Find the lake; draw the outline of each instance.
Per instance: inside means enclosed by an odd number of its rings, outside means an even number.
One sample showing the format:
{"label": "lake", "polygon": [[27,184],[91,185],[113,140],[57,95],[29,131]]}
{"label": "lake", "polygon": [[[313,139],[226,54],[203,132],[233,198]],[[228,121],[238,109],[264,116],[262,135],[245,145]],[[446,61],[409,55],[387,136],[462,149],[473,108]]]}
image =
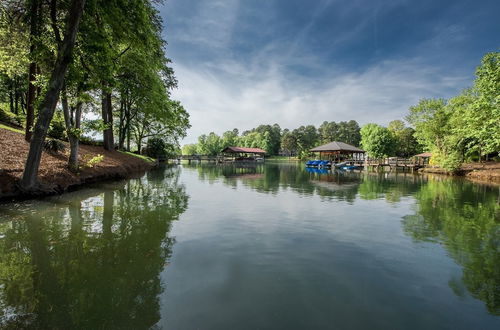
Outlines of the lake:
{"label": "lake", "polygon": [[188,165],[160,168],[126,181],[101,183],[64,195],[0,206],[0,327],[10,329],[24,328],[77,329],[365,329],[500,329],[500,187],[476,184],[460,179],[415,175],[407,173],[322,172],[291,163],[267,163],[253,166]]}

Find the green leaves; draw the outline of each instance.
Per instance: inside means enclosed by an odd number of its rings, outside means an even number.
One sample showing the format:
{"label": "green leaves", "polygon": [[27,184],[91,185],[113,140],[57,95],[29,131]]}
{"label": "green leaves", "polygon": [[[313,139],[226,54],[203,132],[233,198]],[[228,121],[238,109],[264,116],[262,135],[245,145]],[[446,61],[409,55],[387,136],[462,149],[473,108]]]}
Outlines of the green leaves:
{"label": "green leaves", "polygon": [[428,150],[433,152],[433,159],[436,163],[449,170],[455,170],[459,168],[462,162],[483,157],[490,154],[497,154],[500,150],[500,52],[486,54],[476,72],[476,77],[473,87],[465,90],[458,96],[451,98],[448,102],[442,99],[422,99],[417,106],[410,107],[410,113],[407,117],[407,121],[414,126],[416,139]]}
{"label": "green leaves", "polygon": [[393,155],[395,150],[395,141],[392,134],[387,128],[372,123],[364,125],[361,129],[361,145],[363,149],[367,152],[369,157],[374,158],[384,158]]}

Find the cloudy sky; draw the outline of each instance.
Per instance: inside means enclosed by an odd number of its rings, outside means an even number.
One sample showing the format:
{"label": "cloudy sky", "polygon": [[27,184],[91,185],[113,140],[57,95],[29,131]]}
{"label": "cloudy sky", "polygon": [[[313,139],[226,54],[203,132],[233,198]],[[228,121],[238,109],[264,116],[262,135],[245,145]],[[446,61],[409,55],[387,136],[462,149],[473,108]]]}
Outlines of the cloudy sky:
{"label": "cloudy sky", "polygon": [[181,101],[190,114],[192,127],[183,143],[195,142],[198,135],[212,131],[218,134],[234,128],[245,130],[261,124],[278,124],[284,129],[310,124],[318,125],[324,121],[356,120],[361,124],[373,122],[385,125],[393,119],[402,119],[410,106],[425,97],[451,97],[470,85],[474,77],[474,70],[486,52],[499,50],[500,44],[500,1],[496,0],[299,0],[168,0],[159,8],[164,21],[168,55],[171,59],[180,85],[173,93],[173,97]]}

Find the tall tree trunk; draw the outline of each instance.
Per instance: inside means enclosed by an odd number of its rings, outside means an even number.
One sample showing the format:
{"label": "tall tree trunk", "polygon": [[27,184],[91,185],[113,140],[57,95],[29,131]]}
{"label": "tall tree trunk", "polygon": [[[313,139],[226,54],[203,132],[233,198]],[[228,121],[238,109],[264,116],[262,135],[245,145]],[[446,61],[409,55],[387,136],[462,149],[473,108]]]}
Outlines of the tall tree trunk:
{"label": "tall tree trunk", "polygon": [[118,147],[120,150],[124,150],[125,138],[126,131],[125,120],[126,103],[123,98],[123,94],[121,94],[120,106],[119,121],[119,129],[118,127],[119,137],[118,136],[119,142]]}
{"label": "tall tree trunk", "polygon": [[9,98],[10,108],[10,112],[14,113],[14,91],[11,89],[9,92]]}
{"label": "tall tree trunk", "polygon": [[103,123],[107,126],[104,130],[103,134],[104,150],[113,150],[114,148],[113,129],[113,125],[112,106],[111,93],[103,90],[102,93],[102,108],[101,108]]}
{"label": "tall tree trunk", "polygon": [[127,129],[127,151],[131,152],[130,151],[130,145],[131,139],[130,124]]}
{"label": "tall tree trunk", "polygon": [[16,87],[15,96],[15,103],[14,110],[14,114],[18,115],[19,113],[19,93],[17,89],[17,85]]}
{"label": "tall tree trunk", "polygon": [[25,94],[23,93],[21,93],[20,97],[21,105],[21,109],[23,114],[27,113],[26,112],[26,105]]}
{"label": "tall tree trunk", "polygon": [[30,54],[31,62],[29,66],[28,84],[27,101],[26,117],[25,138],[28,142],[31,140],[34,121],[35,111],[34,107],[36,95],[36,91],[37,87],[33,84],[36,79],[37,66],[33,59],[35,51],[35,41],[39,34],[38,30],[39,16],[41,15],[40,10],[40,0],[32,0],[30,10]]}
{"label": "tall tree trunk", "polygon": [[109,143],[108,141],[109,149],[107,150],[114,150],[114,143],[113,122],[113,116],[112,99],[112,95],[109,91],[106,95],[107,106],[106,106],[108,122],[108,128],[109,132],[108,135]]}
{"label": "tall tree trunk", "polygon": [[68,138],[70,145],[70,155],[68,161],[68,166],[71,172],[77,172],[79,168],[78,162],[79,142],[79,138],[77,132],[80,128],[81,120],[81,116],[82,102],[78,101],[74,111],[70,107],[68,104],[66,92],[64,90],[62,98],[62,104],[64,117]]}
{"label": "tall tree trunk", "polygon": [[34,189],[37,183],[37,177],[45,138],[56,107],[60,91],[62,87],[65,75],[72,58],[72,54],[80,21],[82,16],[85,3],[85,0],[72,0],[66,28],[64,40],[58,51],[56,62],[49,81],[48,88],[45,94],[39,110],[39,115],[35,126],[25,167],[20,185],[22,189],[29,191]]}

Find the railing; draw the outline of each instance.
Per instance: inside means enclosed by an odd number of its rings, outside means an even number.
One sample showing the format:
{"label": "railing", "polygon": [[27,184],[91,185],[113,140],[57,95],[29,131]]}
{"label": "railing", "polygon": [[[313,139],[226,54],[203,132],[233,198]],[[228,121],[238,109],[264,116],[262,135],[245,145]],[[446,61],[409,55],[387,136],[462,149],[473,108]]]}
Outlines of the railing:
{"label": "railing", "polygon": [[402,167],[421,167],[424,165],[423,164],[413,159],[390,157],[391,158],[379,159],[368,159],[364,162],[365,166],[379,166]]}

